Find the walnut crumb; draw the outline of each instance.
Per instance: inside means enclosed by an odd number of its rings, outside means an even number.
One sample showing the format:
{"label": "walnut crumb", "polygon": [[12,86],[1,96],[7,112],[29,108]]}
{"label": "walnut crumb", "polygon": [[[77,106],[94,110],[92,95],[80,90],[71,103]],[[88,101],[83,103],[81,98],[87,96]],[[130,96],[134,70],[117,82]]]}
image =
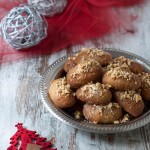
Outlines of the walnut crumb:
{"label": "walnut crumb", "polygon": [[[108,89],[107,85],[102,84],[98,82],[96,84],[90,83],[86,85],[85,84],[82,88],[81,86],[81,95],[85,95],[85,93],[87,97],[90,98],[91,98],[95,95],[97,95],[102,96],[104,92]],[[88,92],[88,96],[87,94]]]}
{"label": "walnut crumb", "polygon": [[119,62],[123,64],[128,64],[126,65],[131,66],[131,64],[133,61],[124,57],[125,56],[121,56],[113,60],[116,62]]}
{"label": "walnut crumb", "polygon": [[116,103],[109,103],[109,104],[104,106],[100,105],[95,105],[96,108],[102,115],[103,109],[112,109],[114,107],[119,108],[120,106]]}
{"label": "walnut crumb", "polygon": [[141,85],[147,88],[150,88],[150,74],[148,73],[141,73],[142,74],[139,74],[140,79],[141,78],[143,84]]}
{"label": "walnut crumb", "polygon": [[129,114],[127,114],[123,116],[124,117],[118,120],[116,120],[115,119],[114,124],[116,124],[124,123],[130,120],[129,117],[130,119]]}
{"label": "walnut crumb", "polygon": [[119,108],[121,106],[117,103],[113,103],[116,108]]}
{"label": "walnut crumb", "polygon": [[92,57],[97,56],[102,56],[106,55],[106,51],[105,53],[104,51],[97,48],[82,48],[81,52],[82,51],[86,51],[89,55],[90,56]]}
{"label": "walnut crumb", "polygon": [[68,85],[67,82],[66,77],[62,78],[58,79],[60,80],[56,80],[59,82],[56,83],[57,87],[57,95],[64,95],[65,97],[69,96],[72,92],[71,91],[69,83]]}
{"label": "walnut crumb", "polygon": [[125,122],[129,121],[129,114],[125,114],[127,115],[124,115],[123,120],[122,118],[121,123],[125,123]]}
{"label": "walnut crumb", "polygon": [[133,79],[132,78],[132,73],[128,72],[126,71],[128,70],[125,70],[119,67],[115,67],[117,68],[111,68],[107,73],[107,75],[111,76],[113,79],[117,79],[121,78],[129,80]]}
{"label": "walnut crumb", "polygon": [[112,108],[113,104],[111,103],[109,103],[107,107],[110,109]]}
{"label": "walnut crumb", "polygon": [[131,63],[134,62],[132,60],[128,59],[123,56],[121,56],[117,58],[110,62],[106,69],[106,70],[110,70],[112,68],[120,67],[121,68],[130,70]]}
{"label": "walnut crumb", "polygon": [[119,124],[120,123],[117,119],[115,122],[114,120],[114,124]]}
{"label": "walnut crumb", "polygon": [[121,92],[120,97],[121,100],[123,101],[127,99],[133,100],[137,102],[136,103],[139,101],[142,101],[142,96],[141,98],[140,94],[135,91],[123,91],[125,92]]}
{"label": "walnut crumb", "polygon": [[73,73],[72,76],[73,78],[77,76],[75,75],[79,75],[81,73],[92,72],[93,70],[93,66],[95,66],[99,67],[100,66],[98,62],[93,59],[87,61],[83,61],[85,62],[79,64],[75,67],[77,67],[76,70],[77,68],[77,72]]}

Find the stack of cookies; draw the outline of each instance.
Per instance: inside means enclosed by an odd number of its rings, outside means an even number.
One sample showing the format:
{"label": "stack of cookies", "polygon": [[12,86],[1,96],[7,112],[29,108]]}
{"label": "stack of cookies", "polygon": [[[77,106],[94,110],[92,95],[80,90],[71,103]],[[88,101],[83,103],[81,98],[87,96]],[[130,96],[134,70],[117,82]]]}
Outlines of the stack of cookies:
{"label": "stack of cookies", "polygon": [[[67,109],[72,110],[73,114],[76,119],[83,119],[90,122],[95,123],[106,123],[104,124],[113,123],[122,123],[128,121],[132,118],[138,117],[140,115],[144,112],[145,105],[150,99],[150,74],[144,71],[143,65],[126,58],[123,56],[116,58],[112,58],[111,54],[102,50],[95,48],[83,48],[80,52],[68,58],[68,59],[65,63],[63,68],[66,74],[60,78],[53,80],[50,84],[49,93],[52,103],[57,107],[63,109]],[[80,110],[77,109],[80,108]]]}

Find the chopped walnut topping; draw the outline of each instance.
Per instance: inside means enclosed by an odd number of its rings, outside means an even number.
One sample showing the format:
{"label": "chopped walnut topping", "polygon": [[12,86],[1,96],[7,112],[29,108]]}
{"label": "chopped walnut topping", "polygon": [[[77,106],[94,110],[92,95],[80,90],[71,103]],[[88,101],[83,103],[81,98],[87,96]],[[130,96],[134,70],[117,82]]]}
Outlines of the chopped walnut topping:
{"label": "chopped walnut topping", "polygon": [[104,106],[100,105],[94,105],[96,106],[96,110],[97,108],[101,114],[104,108],[105,109],[112,109],[114,107],[119,108],[120,107],[118,103],[111,103],[113,102],[109,103],[109,104]]}
{"label": "chopped walnut topping", "polygon": [[143,74],[139,74],[139,75],[141,79],[143,84],[141,85],[148,88],[150,88],[150,74],[148,73],[141,73]]}
{"label": "chopped walnut topping", "polygon": [[107,53],[102,50],[95,48],[82,48],[81,51],[88,51],[86,52],[90,55],[89,56],[93,57],[94,56],[103,56]]}
{"label": "chopped walnut topping", "polygon": [[111,68],[108,72],[107,70],[107,75],[111,76],[113,79],[123,78],[124,79],[131,80],[132,78],[132,73],[128,72],[125,70],[119,67],[115,68]]}
{"label": "chopped walnut topping", "polygon": [[67,98],[70,94],[71,92],[72,94],[70,87],[69,83],[68,85],[67,82],[67,81],[65,77],[64,78],[60,78],[59,81],[58,79],[56,85],[57,83],[57,95],[65,95]]}
{"label": "chopped walnut topping", "polygon": [[93,59],[87,61],[83,61],[85,62],[79,64],[75,67],[77,67],[76,70],[77,68],[77,72],[73,73],[72,76],[73,77],[75,77],[77,74],[89,72],[93,71],[93,66],[100,66],[98,62]]}
{"label": "chopped walnut topping", "polygon": [[95,104],[96,108],[100,114],[102,114],[103,108],[101,105],[96,105]]}
{"label": "chopped walnut topping", "polygon": [[109,103],[107,107],[110,109],[111,109],[113,105],[111,104],[113,103]]}
{"label": "chopped walnut topping", "polygon": [[127,99],[134,100],[135,100],[137,104],[138,101],[142,101],[142,97],[139,95],[141,94],[139,94],[135,91],[123,91],[125,92],[121,92],[120,97],[121,100],[123,101]]}
{"label": "chopped walnut topping", "polygon": [[92,59],[93,60],[90,60],[86,62],[79,64],[77,70],[78,68],[79,73],[82,72],[88,72],[92,69],[90,68],[94,66],[99,66],[99,63],[96,61]]}
{"label": "chopped walnut topping", "polygon": [[[94,115],[95,111],[98,111],[102,116],[103,107],[100,105],[94,105],[96,104],[93,105],[94,109],[90,109],[90,107],[88,108],[89,116],[90,117],[92,117]],[[88,105],[90,105],[89,103]]]}
{"label": "chopped walnut topping", "polygon": [[121,67],[119,68],[130,69],[128,68],[132,65],[131,64],[133,61],[124,57],[125,56],[121,56],[115,59],[111,62],[110,63],[107,67],[107,70],[110,70],[112,68]]}
{"label": "chopped walnut topping", "polygon": [[118,103],[111,103],[113,102],[109,103],[109,104],[102,107],[107,108],[111,109],[113,107],[119,108],[120,107]]}
{"label": "chopped walnut topping", "polygon": [[117,103],[113,103],[116,108],[119,108],[121,106]]}
{"label": "chopped walnut topping", "polygon": [[115,68],[119,67],[125,69],[129,69],[129,66],[125,63],[121,64],[120,62],[111,62],[106,68],[107,71],[113,68]]}
{"label": "chopped walnut topping", "polygon": [[119,57],[115,59],[114,58],[114,62],[119,62],[123,64],[127,64],[129,67],[133,61],[124,57],[125,56],[121,56]]}
{"label": "chopped walnut topping", "polygon": [[81,94],[84,95],[85,95],[86,92],[88,92],[88,96],[87,94],[88,98],[92,98],[94,95],[99,94],[97,95],[102,96],[104,92],[108,89],[108,86],[100,83],[98,82],[95,84],[90,83],[86,85],[85,84],[82,88],[81,86]]}

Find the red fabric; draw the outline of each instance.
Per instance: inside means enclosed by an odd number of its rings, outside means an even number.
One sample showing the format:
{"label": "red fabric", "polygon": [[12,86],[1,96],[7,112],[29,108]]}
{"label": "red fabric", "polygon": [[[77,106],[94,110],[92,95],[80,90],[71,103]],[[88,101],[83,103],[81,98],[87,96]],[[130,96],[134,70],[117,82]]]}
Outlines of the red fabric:
{"label": "red fabric", "polygon": [[[61,50],[63,48],[70,45],[84,42],[85,40],[103,36],[104,35],[113,32],[120,27],[124,29],[132,32],[131,27],[132,18],[131,17],[123,7],[127,7],[136,5],[146,1],[147,0],[68,0],[67,6],[63,13],[54,16],[50,18],[46,18],[48,25],[48,37],[42,41],[39,45],[26,49],[19,51],[15,50],[2,39],[0,39],[0,63],[7,62],[20,59],[37,55],[45,54],[49,54],[55,51]],[[18,0],[14,1],[8,6],[6,5],[6,1],[2,0],[0,3],[0,7],[4,10],[8,10],[12,7],[18,5]]]}
{"label": "red fabric", "polygon": [[[42,150],[58,150],[55,148],[49,148],[52,146],[51,142],[46,142],[46,138],[41,137],[40,138],[38,134],[36,134],[36,131],[31,131],[24,128],[23,129],[22,123],[18,123],[16,126],[18,130],[17,131],[10,139],[12,141],[10,142],[11,146],[8,147],[7,150],[26,150],[27,144],[36,144],[42,146]],[[22,142],[19,142],[20,141]]]}

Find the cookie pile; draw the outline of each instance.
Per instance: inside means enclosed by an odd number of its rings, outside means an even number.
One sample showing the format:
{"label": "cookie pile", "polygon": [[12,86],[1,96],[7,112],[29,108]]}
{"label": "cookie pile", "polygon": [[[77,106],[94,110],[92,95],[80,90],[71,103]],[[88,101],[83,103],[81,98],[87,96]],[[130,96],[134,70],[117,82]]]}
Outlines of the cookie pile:
{"label": "cookie pile", "polygon": [[104,51],[96,48],[83,48],[80,52],[68,58],[68,59],[65,63],[63,68],[66,74],[60,78],[53,80],[50,84],[49,93],[52,103],[57,107],[65,110],[69,110],[73,115],[77,119],[83,119],[90,122],[95,123],[122,123],[128,121],[132,118],[138,117],[140,115],[144,112],[145,105],[150,99],[150,74],[144,71],[143,65],[126,58],[122,56],[113,59],[110,53]]}

